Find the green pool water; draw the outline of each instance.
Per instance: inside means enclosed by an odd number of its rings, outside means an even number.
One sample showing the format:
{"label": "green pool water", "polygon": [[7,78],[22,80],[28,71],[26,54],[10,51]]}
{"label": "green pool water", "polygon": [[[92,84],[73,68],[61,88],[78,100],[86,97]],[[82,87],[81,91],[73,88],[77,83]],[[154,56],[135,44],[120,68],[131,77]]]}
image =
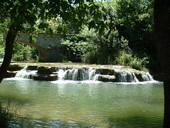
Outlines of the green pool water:
{"label": "green pool water", "polygon": [[22,121],[15,122],[11,127],[18,127],[21,123],[24,127],[47,128],[113,128],[161,128],[163,120],[163,88],[161,83],[123,84],[110,83],[88,82],[59,81],[57,82],[44,82],[29,80],[4,80],[0,86],[0,93],[1,101],[4,105],[10,102],[11,108],[15,108],[18,118],[22,118]]}

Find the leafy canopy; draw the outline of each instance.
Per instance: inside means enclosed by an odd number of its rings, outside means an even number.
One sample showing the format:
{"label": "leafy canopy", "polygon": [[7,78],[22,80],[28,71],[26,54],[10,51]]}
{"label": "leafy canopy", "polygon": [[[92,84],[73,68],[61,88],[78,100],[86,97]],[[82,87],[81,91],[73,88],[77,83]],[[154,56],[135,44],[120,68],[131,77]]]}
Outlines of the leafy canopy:
{"label": "leafy canopy", "polygon": [[74,28],[78,28],[79,27],[83,24],[87,23],[88,19],[88,18],[91,14],[92,18],[92,19],[90,23],[90,27],[95,27],[99,29],[101,29],[101,27],[104,27],[103,24],[104,21],[100,21],[102,15],[100,14],[99,7],[93,0],[1,0],[0,5],[0,22],[2,23],[7,22],[7,28],[12,25],[14,30],[21,32],[30,32],[28,33],[34,32],[37,28],[41,29],[45,29],[47,33],[52,33],[52,31],[49,27],[49,20],[54,19],[61,18],[65,23],[69,22],[70,23],[71,22]]}

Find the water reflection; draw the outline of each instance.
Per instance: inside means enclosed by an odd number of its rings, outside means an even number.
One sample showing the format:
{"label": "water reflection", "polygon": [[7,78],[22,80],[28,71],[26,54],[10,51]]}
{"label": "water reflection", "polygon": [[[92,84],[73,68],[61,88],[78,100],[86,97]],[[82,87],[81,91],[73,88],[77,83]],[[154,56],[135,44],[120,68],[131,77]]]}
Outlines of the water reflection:
{"label": "water reflection", "polygon": [[113,127],[118,128],[161,128],[163,127],[162,123],[163,125],[163,122],[161,118],[156,118],[148,117],[140,115],[138,117],[137,115],[135,116],[124,117],[116,119],[113,117],[108,118],[109,127],[111,128],[115,128]]}
{"label": "water reflection", "polygon": [[[109,127],[124,128],[126,125],[126,128],[140,128],[152,126],[153,127],[162,127],[163,107],[163,89],[158,82],[158,84],[154,84],[130,85],[131,84],[126,85],[111,83],[103,83],[77,82],[68,82],[64,83],[54,82],[53,83],[47,82],[43,82],[28,80],[24,81],[6,80],[0,86],[0,91],[1,101],[5,104],[8,99],[15,103],[19,102],[23,104],[19,108],[17,113],[21,120],[13,124],[17,125],[21,125],[22,119],[24,123],[29,121],[31,122],[31,127],[49,127],[53,128],[62,127],[98,127],[111,128]],[[27,124],[23,123],[23,125],[29,125]],[[16,103],[14,106],[17,107]]]}

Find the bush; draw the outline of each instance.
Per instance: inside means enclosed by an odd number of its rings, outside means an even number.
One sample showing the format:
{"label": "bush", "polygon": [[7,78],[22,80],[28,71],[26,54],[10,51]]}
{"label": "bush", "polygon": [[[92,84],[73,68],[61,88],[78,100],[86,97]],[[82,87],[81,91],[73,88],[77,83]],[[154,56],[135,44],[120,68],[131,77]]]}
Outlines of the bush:
{"label": "bush", "polygon": [[2,105],[0,102],[0,126],[3,128],[8,128],[10,124],[10,123],[14,118],[14,114],[10,113],[9,109],[9,105],[5,107],[2,107]]}
{"label": "bush", "polygon": [[91,29],[92,30],[88,30],[87,26],[84,26],[82,30],[81,30],[79,34],[75,35],[73,35],[65,37],[65,38],[62,44],[67,48],[65,48],[66,50],[65,55],[69,61],[78,62],[84,61],[85,59],[86,54],[90,54],[88,53],[95,50],[93,49],[96,49],[96,44],[94,43],[94,39],[97,37],[95,31]]}
{"label": "bush", "polygon": [[68,60],[75,61],[75,60],[80,62],[80,61],[89,63],[108,64],[113,64],[115,58],[120,50],[129,50],[128,43],[128,42],[124,37],[120,36],[116,28],[112,28],[113,26],[108,30],[105,30],[103,35],[101,36],[96,32],[93,29],[89,30],[85,25],[84,27],[80,32],[80,33],[71,37],[67,37],[63,43],[66,47],[67,51]]}
{"label": "bush", "polygon": [[14,45],[13,54],[13,60],[18,61],[25,61],[36,60],[37,59],[38,51],[34,48],[30,47],[30,46],[19,43],[15,43]]}
{"label": "bush", "polygon": [[[137,58],[142,58],[140,59],[135,60],[138,61],[146,61],[142,59],[146,57],[146,55],[149,62],[146,66],[151,70],[155,70],[159,72],[158,69],[160,69],[160,66],[158,60],[156,47],[153,36],[153,23],[154,16],[153,14],[154,10],[153,8],[154,4],[154,0],[117,0],[116,11],[118,19],[118,20],[122,23],[117,25],[117,28],[120,34],[126,38],[129,42],[129,46]],[[131,65],[140,65],[138,64],[134,64],[134,63],[138,63],[134,61],[135,62]]]}
{"label": "bush", "polygon": [[[19,43],[15,43],[14,45],[13,52],[13,60],[18,61],[25,61],[36,60],[38,55],[38,53],[37,49],[30,47],[30,46]],[[4,45],[5,43],[3,37],[2,33],[1,35],[0,33],[0,58],[3,58],[4,56],[4,51],[5,49],[4,50],[5,45]]]}
{"label": "bush", "polygon": [[148,62],[146,57],[142,59],[137,58],[136,56],[132,56],[132,54],[128,53],[127,53],[123,51],[124,52],[120,52],[119,54],[120,55],[115,58],[116,63],[121,65],[133,67],[132,68],[139,70],[142,70],[147,71],[146,66],[146,65]]}

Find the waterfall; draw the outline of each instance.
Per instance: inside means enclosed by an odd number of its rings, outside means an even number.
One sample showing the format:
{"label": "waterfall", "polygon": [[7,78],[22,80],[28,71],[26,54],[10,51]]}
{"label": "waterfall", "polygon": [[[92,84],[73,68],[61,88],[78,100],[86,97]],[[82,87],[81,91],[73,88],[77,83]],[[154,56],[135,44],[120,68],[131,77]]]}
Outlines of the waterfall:
{"label": "waterfall", "polygon": [[37,71],[32,71],[28,72],[27,69],[28,66],[26,66],[18,72],[15,76],[15,78],[24,78],[29,79],[31,74],[35,73]]}
{"label": "waterfall", "polygon": [[[149,73],[150,72],[146,72],[134,70],[126,70],[118,69],[118,70],[103,68],[93,68],[91,67],[89,68],[85,67],[79,68],[63,67],[65,68],[56,67],[57,71],[53,71],[51,77],[55,74],[56,75],[58,75],[58,80],[64,80],[83,81],[94,81],[113,82],[137,82],[150,81],[154,81],[152,77]],[[38,76],[37,71],[38,70],[30,70],[29,67],[27,71],[27,66],[26,66],[16,74],[15,78],[28,78],[32,79],[35,74]],[[47,77],[46,74],[40,74],[39,77]],[[48,74],[48,77],[50,77],[50,74]],[[49,68],[48,66],[47,68]]]}
{"label": "waterfall", "polygon": [[150,81],[154,81],[153,77],[151,76],[149,72],[146,73]]}
{"label": "waterfall", "polygon": [[133,73],[129,72],[127,72],[127,82],[136,82],[135,77],[134,78]]}
{"label": "waterfall", "polygon": [[128,72],[117,72],[116,75],[117,81],[120,82],[138,82],[138,81],[134,73]]}
{"label": "waterfall", "polygon": [[88,68],[90,69],[82,68],[75,68],[71,69],[59,69],[58,72],[58,76],[59,80],[77,80],[75,81],[80,80],[95,80],[96,70],[97,69]]}
{"label": "waterfall", "polygon": [[30,76],[28,75],[26,70],[28,66],[26,66],[18,72],[15,77],[16,78],[28,78]]}
{"label": "waterfall", "polygon": [[133,77],[135,82],[139,82],[139,81],[136,77],[134,73],[132,73]]}
{"label": "waterfall", "polygon": [[150,79],[150,74],[148,73],[143,72],[142,75],[143,82],[144,81],[149,81],[153,79],[151,77]]}
{"label": "waterfall", "polygon": [[96,80],[97,79],[96,70],[97,69],[89,68],[89,72],[88,70],[89,74],[88,72],[89,80]]}
{"label": "waterfall", "polygon": [[126,73],[124,72],[118,72],[116,75],[117,81],[123,82],[127,82],[126,77]]}
{"label": "waterfall", "polygon": [[58,78],[59,80],[63,80],[65,76],[66,72],[62,69],[59,69],[58,74]]}

